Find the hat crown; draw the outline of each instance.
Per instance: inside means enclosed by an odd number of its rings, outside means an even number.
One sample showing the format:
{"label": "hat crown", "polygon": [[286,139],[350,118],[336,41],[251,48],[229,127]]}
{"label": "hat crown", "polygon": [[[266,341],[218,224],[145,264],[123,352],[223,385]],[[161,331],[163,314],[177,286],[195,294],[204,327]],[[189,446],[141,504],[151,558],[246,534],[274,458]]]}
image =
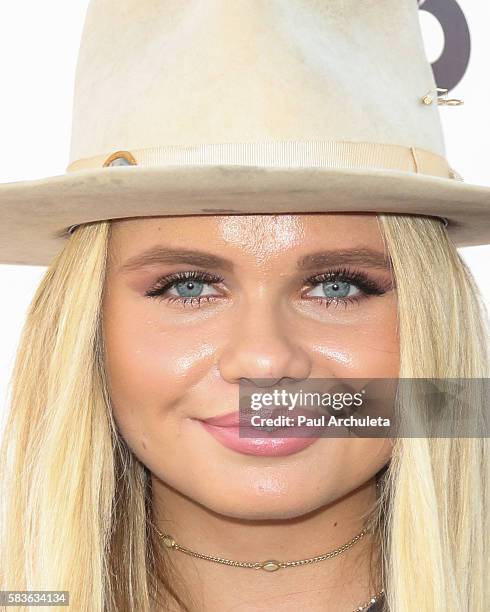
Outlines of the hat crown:
{"label": "hat crown", "polygon": [[70,160],[64,176],[0,186],[0,263],[48,264],[75,227],[96,221],[154,216],[355,212],[430,215],[444,222],[457,247],[489,243],[489,188],[466,183],[447,161],[433,70],[426,56],[416,0],[158,0],[90,0],[76,70]]}
{"label": "hat crown", "polygon": [[445,146],[437,104],[423,105],[420,98],[437,87],[423,44],[417,4],[414,0],[251,0],[169,0],[165,2],[128,0],[122,5],[114,0],[91,0],[87,13],[76,72],[70,162],[116,151],[175,145],[195,145],[215,143],[258,143],[274,141],[343,141],[383,143],[417,147],[445,156]]}

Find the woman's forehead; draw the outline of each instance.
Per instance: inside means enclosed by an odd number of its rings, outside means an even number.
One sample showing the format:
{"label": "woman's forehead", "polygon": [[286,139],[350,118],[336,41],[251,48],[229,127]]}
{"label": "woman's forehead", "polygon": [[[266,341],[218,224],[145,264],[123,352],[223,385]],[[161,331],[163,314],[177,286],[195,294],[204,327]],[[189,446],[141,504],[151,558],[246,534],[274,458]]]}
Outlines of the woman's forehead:
{"label": "woman's forehead", "polygon": [[301,213],[295,214],[199,215],[147,217],[116,220],[112,222],[111,236],[115,242],[126,243],[132,240],[136,242],[142,239],[167,238],[178,239],[191,237],[195,240],[210,243],[212,239],[222,242],[255,242],[262,240],[294,243],[301,239],[333,239],[342,237],[347,238],[352,235],[370,235],[374,238],[381,238],[376,213]]}
{"label": "woman's forehead", "polygon": [[[157,217],[113,221],[110,243],[110,259],[116,269],[128,271],[133,271],[154,263],[199,262],[201,266],[230,268],[243,265],[276,261],[285,263],[304,262],[304,267],[311,267],[314,262],[307,263],[312,256],[326,264],[340,254],[345,255],[345,260],[360,263],[368,259],[374,267],[384,267],[386,254],[375,214],[321,213],[319,214],[225,215]],[[218,261],[213,264],[208,262],[210,256]]]}

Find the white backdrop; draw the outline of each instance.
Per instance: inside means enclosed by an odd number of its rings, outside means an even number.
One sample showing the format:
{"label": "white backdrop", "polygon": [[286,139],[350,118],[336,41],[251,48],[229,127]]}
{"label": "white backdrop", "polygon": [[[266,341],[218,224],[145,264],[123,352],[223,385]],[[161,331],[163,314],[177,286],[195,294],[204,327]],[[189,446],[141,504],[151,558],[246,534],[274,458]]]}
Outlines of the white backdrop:
{"label": "white backdrop", "polygon": [[[79,43],[88,0],[16,0],[0,3],[0,138],[0,182],[10,182],[63,174],[68,163],[73,84]],[[490,185],[488,142],[490,133],[488,61],[490,57],[490,3],[480,0],[419,0],[420,16],[428,58],[433,64],[443,56],[458,59],[464,52],[461,41],[462,23],[446,24],[440,9],[462,9],[461,17],[468,23],[471,41],[471,53],[466,71],[449,96],[464,99],[465,106],[440,107],[446,137],[447,155],[450,165],[462,175],[466,182]],[[0,265],[0,282],[2,299],[0,305],[0,418],[5,411],[13,360],[28,305],[45,271],[46,267]],[[490,246],[460,249],[460,253],[470,266],[490,311]],[[438,87],[447,87],[446,83],[437,81]]]}

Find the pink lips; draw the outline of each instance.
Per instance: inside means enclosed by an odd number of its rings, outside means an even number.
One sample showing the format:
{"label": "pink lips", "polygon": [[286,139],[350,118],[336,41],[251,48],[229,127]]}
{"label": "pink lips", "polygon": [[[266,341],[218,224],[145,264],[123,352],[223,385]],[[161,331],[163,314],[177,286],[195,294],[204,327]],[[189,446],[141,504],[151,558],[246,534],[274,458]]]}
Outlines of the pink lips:
{"label": "pink lips", "polygon": [[[251,425],[248,413],[242,415],[241,433],[251,436],[249,437],[240,437],[240,411],[235,411],[222,415],[198,420],[202,427],[224,446],[242,454],[262,456],[285,456],[293,454],[313,444],[318,438],[313,435],[324,430],[320,427],[302,426],[295,425],[276,430],[270,433],[263,430],[259,430]],[[281,415],[296,417],[300,414],[309,417],[319,417],[321,414],[306,410],[295,410],[291,412],[286,409],[274,410],[273,417]],[[289,437],[279,437],[282,430]],[[290,437],[296,432],[299,437]],[[253,433],[261,437],[251,437]]]}
{"label": "pink lips", "polygon": [[224,414],[225,415],[220,415],[206,419],[201,419],[201,421],[209,424],[221,427],[234,427],[239,425],[240,419],[240,415],[239,411],[234,411]]}

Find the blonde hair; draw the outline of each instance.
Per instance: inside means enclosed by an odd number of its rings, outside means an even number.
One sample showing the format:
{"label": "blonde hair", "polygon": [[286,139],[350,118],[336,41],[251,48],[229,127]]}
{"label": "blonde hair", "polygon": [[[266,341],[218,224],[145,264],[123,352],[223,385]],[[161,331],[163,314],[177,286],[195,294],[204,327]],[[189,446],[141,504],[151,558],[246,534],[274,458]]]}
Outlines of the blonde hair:
{"label": "blonde hair", "polygon": [[[150,612],[156,597],[164,607],[175,601],[188,610],[174,588],[178,579],[150,527],[152,515],[150,471],[132,455],[115,427],[104,369],[104,348],[101,311],[111,223],[101,222],[80,226],[50,266],[33,298],[22,334],[11,382],[11,398],[0,454],[2,505],[0,553],[1,590],[67,590],[73,608],[82,612]],[[368,516],[377,536],[387,601],[391,612],[462,612],[484,612],[490,599],[489,554],[489,448],[487,438],[400,438],[395,441],[393,455],[382,478],[381,494]],[[476,378],[488,376],[488,318],[475,283],[439,221],[426,217],[380,214],[377,219],[392,263],[398,300],[401,378],[433,377]],[[67,607],[52,606],[53,612]]]}

